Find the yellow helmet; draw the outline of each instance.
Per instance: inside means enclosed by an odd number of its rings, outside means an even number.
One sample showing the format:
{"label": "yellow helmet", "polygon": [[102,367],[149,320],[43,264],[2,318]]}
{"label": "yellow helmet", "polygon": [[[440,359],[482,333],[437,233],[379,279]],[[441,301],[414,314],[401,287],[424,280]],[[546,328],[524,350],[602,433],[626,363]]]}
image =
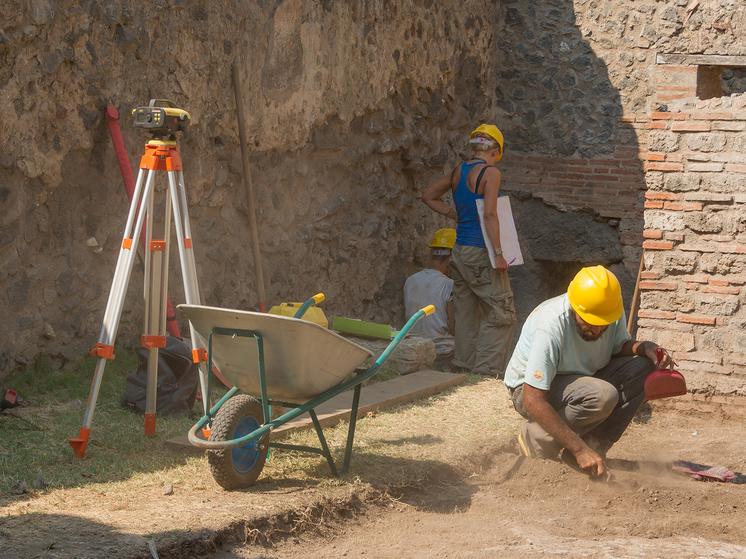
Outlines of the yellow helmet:
{"label": "yellow helmet", "polygon": [[456,239],[456,229],[445,228],[437,231],[433,236],[429,245],[429,247],[433,249],[433,254],[442,255],[450,254],[451,249],[454,247]]}
{"label": "yellow helmet", "polygon": [[482,124],[470,133],[469,139],[470,143],[481,143],[478,138],[473,137],[478,133],[482,133],[488,135],[496,141],[500,148],[500,153],[496,159],[496,162],[500,160],[503,154],[504,139],[502,134],[498,128],[494,125]]}
{"label": "yellow helmet", "polygon": [[599,264],[598,266],[583,268],[578,272],[568,287],[568,297],[572,307],[582,319],[589,324],[597,326],[613,324],[621,317],[623,310],[623,303],[620,284],[615,275]]}

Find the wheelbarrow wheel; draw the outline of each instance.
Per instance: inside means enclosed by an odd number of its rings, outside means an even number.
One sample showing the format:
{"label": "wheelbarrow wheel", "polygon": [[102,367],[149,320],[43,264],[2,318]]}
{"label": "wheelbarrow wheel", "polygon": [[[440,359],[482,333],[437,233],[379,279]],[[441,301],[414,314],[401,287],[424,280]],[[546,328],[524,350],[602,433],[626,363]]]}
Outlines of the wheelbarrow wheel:
{"label": "wheelbarrow wheel", "polygon": [[[208,451],[208,459],[213,477],[220,486],[227,490],[244,488],[253,484],[261,473],[268,455],[269,436],[234,449]],[[232,397],[221,406],[212,424],[209,437],[209,441],[226,441],[240,438],[258,429],[264,423],[261,403],[251,396],[242,394]]]}

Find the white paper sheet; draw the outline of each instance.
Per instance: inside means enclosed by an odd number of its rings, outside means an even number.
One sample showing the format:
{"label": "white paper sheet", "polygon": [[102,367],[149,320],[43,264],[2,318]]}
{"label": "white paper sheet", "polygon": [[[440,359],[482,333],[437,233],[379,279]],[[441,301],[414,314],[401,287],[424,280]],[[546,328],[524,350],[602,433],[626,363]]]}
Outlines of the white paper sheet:
{"label": "white paper sheet", "polygon": [[[509,266],[520,265],[524,263],[519,244],[515,224],[513,219],[509,196],[498,196],[497,203],[497,212],[500,228],[500,238],[503,255]],[[479,198],[476,202],[476,206],[484,239],[493,269],[496,268],[495,257],[493,253],[493,247],[486,233],[484,219],[484,200]]]}

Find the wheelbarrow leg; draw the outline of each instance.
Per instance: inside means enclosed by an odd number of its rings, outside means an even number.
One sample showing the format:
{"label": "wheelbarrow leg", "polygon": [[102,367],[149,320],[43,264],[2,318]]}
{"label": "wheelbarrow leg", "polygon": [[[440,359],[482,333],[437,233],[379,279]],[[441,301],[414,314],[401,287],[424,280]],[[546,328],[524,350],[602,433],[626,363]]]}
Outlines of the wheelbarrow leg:
{"label": "wheelbarrow leg", "polygon": [[347,473],[350,464],[355,430],[361,390],[363,384],[357,384],[354,389],[353,401],[352,406],[349,424],[347,441],[343,466],[340,472],[340,476]]}
{"label": "wheelbarrow leg", "polygon": [[309,409],[308,413],[311,417],[321,444],[323,453],[327,460],[333,475],[337,478],[339,475],[336,466],[332,457],[321,427],[314,409]]}
{"label": "wheelbarrow leg", "polygon": [[314,410],[310,408],[309,412],[317,432],[322,447],[323,453],[327,460],[333,475],[338,477],[346,474],[349,468],[351,459],[358,410],[362,384],[359,384],[354,387],[352,408],[349,423],[348,434],[343,465],[342,469],[338,472],[330,452],[319,422]]}

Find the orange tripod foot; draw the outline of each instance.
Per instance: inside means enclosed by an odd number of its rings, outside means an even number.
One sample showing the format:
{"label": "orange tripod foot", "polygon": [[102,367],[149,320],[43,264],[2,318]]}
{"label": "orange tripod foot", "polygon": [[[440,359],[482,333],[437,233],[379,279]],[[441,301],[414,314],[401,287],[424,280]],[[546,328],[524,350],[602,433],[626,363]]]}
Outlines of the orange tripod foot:
{"label": "orange tripod foot", "polygon": [[75,452],[78,458],[83,459],[85,454],[90,432],[90,428],[81,427],[80,432],[78,438],[72,438],[67,440]]}
{"label": "orange tripod foot", "polygon": [[156,434],[156,414],[152,413],[145,413],[145,423],[144,428],[145,434],[151,436]]}

